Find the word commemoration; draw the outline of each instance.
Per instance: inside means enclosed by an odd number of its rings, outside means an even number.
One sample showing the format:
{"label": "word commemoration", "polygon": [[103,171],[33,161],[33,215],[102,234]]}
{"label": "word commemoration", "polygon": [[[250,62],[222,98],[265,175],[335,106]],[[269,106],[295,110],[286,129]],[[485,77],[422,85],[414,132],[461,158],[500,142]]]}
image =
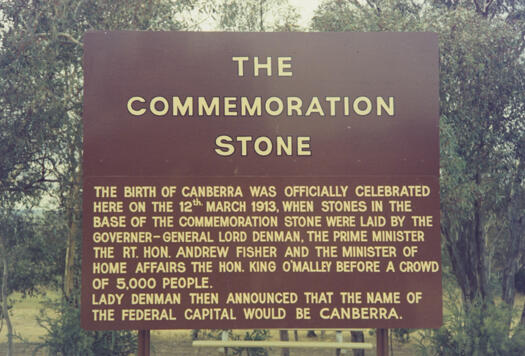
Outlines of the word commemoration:
{"label": "word commemoration", "polygon": [[[179,118],[197,117],[218,118],[289,117],[322,118],[347,117],[347,118],[368,117],[375,115],[379,118],[392,118],[395,114],[395,102],[394,97],[340,96],[313,97],[303,98],[296,96],[277,97],[279,96],[256,97],[238,96],[214,96],[210,97],[198,96],[173,96],[169,98],[162,96],[158,96],[148,99],[141,96],[132,96],[127,102],[127,112],[135,117],[140,117],[145,115],[166,118],[170,117]],[[268,156],[272,153],[277,156],[310,156],[312,152],[310,146],[311,136],[277,136],[273,138],[265,136],[232,136],[224,134],[215,137],[215,153],[220,156],[227,157],[233,155],[236,151],[242,156],[247,156],[251,147],[257,156]],[[232,57],[232,63],[238,77],[244,77],[248,72],[256,78],[262,76],[293,77],[292,66],[292,57],[268,57],[263,61],[257,56],[252,58],[248,57]]]}

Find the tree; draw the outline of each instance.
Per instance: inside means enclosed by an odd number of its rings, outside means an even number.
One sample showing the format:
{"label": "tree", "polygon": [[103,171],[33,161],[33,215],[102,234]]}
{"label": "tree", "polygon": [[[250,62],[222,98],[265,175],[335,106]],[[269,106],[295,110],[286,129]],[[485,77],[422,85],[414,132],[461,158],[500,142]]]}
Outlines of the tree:
{"label": "tree", "polygon": [[279,31],[291,31],[300,29],[297,23],[299,16],[297,10],[288,3],[288,0],[225,0],[218,6],[219,20],[219,27],[224,30],[229,31],[252,32]]}
{"label": "tree", "polygon": [[[129,0],[118,1],[100,0],[84,0],[31,1],[13,0],[0,3],[3,31],[0,31],[0,153],[0,201],[3,209],[23,205],[29,197],[37,197],[43,193],[49,206],[57,210],[57,225],[65,228],[59,232],[63,240],[59,245],[67,247],[64,258],[56,259],[56,263],[62,265],[64,297],[74,306],[78,306],[77,297],[72,292],[79,284],[79,252],[81,203],[82,85],[82,35],[89,30],[134,30],[179,29],[190,22],[177,19],[177,14],[202,9],[198,1],[184,0],[173,3],[168,0],[151,0],[147,1]],[[5,244],[1,252],[4,262],[10,252],[10,245]],[[4,268],[4,288],[6,284],[8,269]],[[12,223],[3,221],[5,227]]]}
{"label": "tree", "polygon": [[[524,134],[520,123],[523,119],[523,67],[518,61],[519,55],[515,50],[522,39],[505,23],[498,21],[491,22],[466,11],[457,10],[454,15],[443,18],[441,31],[448,31],[447,36],[443,36],[442,51],[446,53],[442,68],[441,107],[443,121],[442,132],[445,139],[442,146],[443,187],[442,192],[442,229],[448,254],[451,259],[453,269],[467,303],[479,298],[491,301],[486,248],[492,237],[487,235],[492,216],[501,216],[501,212],[510,209],[505,198],[510,182],[519,179],[515,168],[518,150],[517,143]],[[512,238],[507,231],[505,240]]]}
{"label": "tree", "polygon": [[20,22],[19,18],[10,16],[7,6],[12,4],[14,13],[21,9],[22,3],[0,3],[0,10],[4,18],[4,30],[0,34],[0,108],[0,154],[2,158],[0,165],[0,208],[4,213],[0,226],[1,254],[3,265],[2,292],[2,316],[6,321],[8,329],[8,356],[13,354],[12,345],[13,331],[9,318],[7,297],[12,289],[10,284],[8,256],[13,256],[12,249],[17,246],[16,236],[11,236],[16,230],[18,216],[14,212],[18,202],[37,196],[43,191],[45,184],[54,181],[49,169],[51,155],[53,154],[54,130],[59,127],[58,108],[48,102],[53,91],[42,90],[41,86],[35,84],[48,80],[53,81],[51,77],[36,77],[29,71],[20,70],[32,62],[38,53],[38,48],[27,48],[21,34],[12,29]]}
{"label": "tree", "polygon": [[49,230],[54,230],[56,226],[47,224],[53,219],[50,215],[38,212],[16,209],[13,204],[3,203],[3,208],[0,212],[0,253],[2,257],[2,264],[0,268],[2,278],[0,300],[0,315],[6,322],[8,341],[8,354],[13,355],[12,343],[15,332],[11,322],[9,314],[11,306],[8,299],[12,292],[19,292],[24,295],[38,292],[42,286],[52,283],[57,275],[54,262],[64,251],[56,247],[61,245],[49,243],[57,240],[57,234],[48,235]]}
{"label": "tree", "polygon": [[[518,270],[524,247],[524,199],[523,152],[525,93],[523,53],[525,46],[524,3],[516,1],[474,0],[470,2],[448,1],[428,1],[424,3],[386,0],[354,1],[334,1],[324,1],[313,18],[313,29],[323,31],[433,31],[439,34],[440,54],[441,206],[441,228],[445,254],[463,297],[463,306],[468,310],[480,307],[482,311],[492,304],[497,293],[491,286],[498,281],[498,275],[502,273],[503,300],[511,306],[514,300],[514,276]],[[481,328],[473,327],[471,336],[474,343],[480,341],[478,352],[487,352],[487,344],[482,341]],[[483,325],[486,313],[470,313],[479,316],[478,325]],[[473,344],[468,354],[472,353],[477,346]]]}

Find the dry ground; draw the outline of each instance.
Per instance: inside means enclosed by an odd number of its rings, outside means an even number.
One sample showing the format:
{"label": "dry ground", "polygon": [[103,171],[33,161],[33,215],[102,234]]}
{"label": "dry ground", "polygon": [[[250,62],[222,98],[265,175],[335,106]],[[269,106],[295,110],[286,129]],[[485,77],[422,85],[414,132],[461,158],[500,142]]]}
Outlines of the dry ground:
{"label": "dry ground", "polygon": [[[50,292],[46,297],[40,296],[22,299],[20,295],[14,295],[15,303],[11,317],[16,333],[22,336],[29,343],[23,343],[17,339],[15,346],[15,356],[30,356],[45,332],[38,324],[36,319],[42,304],[46,298],[54,298],[57,294]],[[198,348],[192,347],[191,330],[182,330],[172,331],[159,330],[151,332],[151,356],[188,356],[225,355],[219,352],[217,348]],[[319,349],[290,349],[290,356],[335,356],[335,350]],[[335,341],[335,331],[328,330],[323,332],[317,331],[317,338],[307,338],[305,330],[298,330],[299,341]],[[5,324],[0,333],[0,356],[5,356],[7,352]],[[395,348],[394,356],[408,356],[414,354],[409,346]],[[365,330],[365,342],[375,343],[375,336]],[[281,355],[281,349],[269,349],[269,356]],[[280,335],[278,330],[271,330],[271,339],[278,340]],[[350,342],[350,332],[345,332],[343,336],[345,342]],[[235,330],[235,334],[243,338],[245,331]],[[370,350],[364,354],[370,356],[375,355],[375,350]],[[294,331],[289,331],[290,340],[294,340]],[[36,354],[38,356],[48,356],[43,351]],[[345,355],[351,356],[353,352],[349,351]]]}
{"label": "dry ground", "polygon": [[[18,341],[15,346],[15,356],[22,356],[31,355],[40,338],[46,332],[37,324],[36,319],[45,297],[22,298],[18,295],[14,295],[16,303],[13,309],[12,320],[16,332],[23,336],[30,344],[24,344]],[[190,356],[221,355],[216,348],[192,348],[191,334],[190,330],[179,330],[177,331],[152,331],[151,337],[152,349],[151,356]],[[335,351],[326,349],[290,349],[290,356],[330,356],[335,355]],[[317,338],[306,338],[306,331],[299,330],[299,341],[335,341],[335,331],[317,332]],[[410,345],[395,345],[393,356],[408,356],[415,355],[414,346]],[[0,356],[6,356],[6,329],[4,325],[0,332]],[[375,343],[375,336],[365,331],[365,342]],[[519,295],[516,301],[517,307],[521,309],[525,301],[525,296]],[[281,355],[281,349],[269,349],[269,356],[276,356]],[[271,339],[278,340],[279,336],[278,330],[271,330]],[[350,342],[349,332],[344,332],[344,342]],[[370,350],[364,354],[368,356],[375,356],[375,350]],[[239,330],[234,333],[240,336],[244,335],[244,331]],[[291,330],[288,335],[292,341],[295,336]],[[55,293],[48,293],[48,297],[55,297]],[[36,354],[40,356],[46,356],[44,352]],[[349,351],[345,354],[351,356],[353,352]]]}
{"label": "dry ground", "polygon": [[[152,344],[151,351],[151,356],[190,356],[225,355],[216,348],[196,348],[191,346],[191,336],[189,330],[179,330],[177,331],[152,331],[151,340]],[[336,351],[332,349],[290,349],[290,356],[334,356]],[[299,340],[304,341],[335,341],[335,331],[325,331],[323,335],[318,330],[316,338],[306,338],[306,331],[299,330]],[[23,344],[17,343],[15,349],[15,356],[31,355],[36,345],[37,344]],[[410,345],[396,345],[394,349],[394,356],[410,356],[415,354]],[[282,350],[275,348],[268,350],[268,356],[280,356]],[[375,336],[365,332],[365,342],[375,343]],[[0,356],[6,356],[6,343],[0,344]],[[279,336],[278,330],[271,330],[271,339],[278,340]],[[375,349],[364,352],[366,356],[371,356],[375,355]],[[347,331],[344,335],[344,342],[350,341],[350,335]],[[47,356],[45,352],[38,352],[37,356]],[[348,350],[344,355],[350,356],[354,354]],[[243,335],[243,331],[235,331],[236,334]],[[290,338],[293,339],[293,331],[290,331]],[[247,355],[244,351],[241,355]],[[228,354],[233,355],[230,351]]]}

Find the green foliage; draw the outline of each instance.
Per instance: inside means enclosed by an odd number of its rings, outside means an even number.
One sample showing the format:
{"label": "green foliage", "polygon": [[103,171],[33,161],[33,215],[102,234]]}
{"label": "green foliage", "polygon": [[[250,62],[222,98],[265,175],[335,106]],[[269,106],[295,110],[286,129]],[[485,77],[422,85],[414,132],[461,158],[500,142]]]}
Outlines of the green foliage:
{"label": "green foliage", "polygon": [[[221,340],[223,330],[219,329],[194,329],[196,330],[192,330],[192,339],[196,340],[200,334],[201,338],[208,339]],[[228,330],[229,338],[231,335],[231,330]]]}
{"label": "green foliage", "polygon": [[135,352],[137,347],[137,339],[135,334],[131,331],[86,331],[80,327],[80,310],[76,307],[65,301],[59,302],[48,302],[48,309],[42,310],[37,322],[47,330],[47,335],[43,337],[42,343],[38,347],[38,349],[46,349],[50,355],[73,356],[127,356],[131,353]]}
{"label": "green foliage", "polygon": [[[490,286],[501,274],[512,273],[523,246],[525,188],[525,100],[524,40],[525,2],[516,0],[472,1],[435,0],[419,1],[389,0],[330,0],[322,2],[311,25],[317,31],[435,31],[440,35],[441,193],[442,230],[445,241],[444,252],[464,296],[447,302],[452,309],[443,329],[428,333],[423,354],[458,355],[515,355],[525,348],[523,331],[509,329],[510,310],[494,305]],[[284,0],[178,0],[143,0],[72,0],[40,1],[12,0],[0,2],[0,213],[28,205],[44,191],[56,202],[56,211],[34,215],[27,212],[1,216],[0,234],[10,262],[8,291],[35,292],[40,284],[56,283],[64,270],[65,240],[80,242],[80,232],[73,228],[80,220],[82,81],[82,36],[86,30],[140,30],[196,29],[203,14],[216,19],[222,29],[232,31],[297,30],[298,13]],[[134,349],[135,339],[130,333],[82,331],[78,324],[78,309],[74,304],[60,303],[54,307],[58,317],[42,316],[42,324],[50,331],[43,344],[57,355],[104,355],[124,353]],[[247,331],[244,339],[265,339],[268,331]],[[517,289],[525,288],[524,270],[515,277]],[[79,256],[72,264],[78,279]],[[256,349],[247,352],[262,356],[266,350]],[[409,336],[401,329],[398,336],[403,340]]]}
{"label": "green foliage", "polygon": [[[453,355],[510,355],[523,353],[524,345],[508,335],[520,335],[509,330],[510,312],[506,306],[496,308],[494,291],[503,289],[504,304],[512,305],[513,297],[511,281],[524,246],[525,212],[523,208],[525,184],[524,164],[525,148],[525,69],[523,59],[525,40],[523,36],[525,3],[509,0],[495,2],[476,0],[466,2],[444,0],[417,2],[392,0],[342,1],[331,0],[322,2],[312,22],[315,31],[431,31],[439,34],[440,78],[440,142],[441,228],[444,243],[445,261],[452,272],[462,293],[460,300],[446,304],[455,309],[444,327],[432,335],[432,354]],[[493,288],[501,282],[503,288]]]}
{"label": "green foliage", "polygon": [[[9,252],[8,256],[9,276],[7,287],[8,294],[17,291],[24,295],[38,292],[41,287],[53,282],[56,278],[57,272],[56,260],[59,260],[64,251],[62,246],[58,243],[56,235],[49,236],[46,230],[54,230],[57,226],[48,224],[52,221],[52,213],[43,214],[29,210],[13,210],[8,209],[0,211],[0,233],[3,237],[4,243]],[[0,274],[3,273],[3,268],[0,264]],[[49,244],[53,242],[57,244]]]}
{"label": "green foliage", "polygon": [[374,1],[369,1],[368,5],[358,1],[324,1],[316,11],[312,20],[312,29],[319,31],[410,31],[422,31],[424,23],[421,18],[422,14],[420,5],[416,2],[398,1],[394,0]]}
{"label": "green foliage", "polygon": [[[441,194],[442,228],[446,248],[455,274],[467,300],[473,300],[479,296],[485,299],[491,299],[489,265],[496,264],[503,269],[506,263],[513,260],[512,240],[505,217],[512,208],[510,190],[519,172],[514,168],[518,159],[517,144],[524,135],[523,122],[525,118],[523,114],[525,79],[524,66],[518,59],[521,36],[514,27],[498,19],[489,21],[466,9],[458,9],[453,12],[435,12],[429,15],[429,21],[434,29],[440,33],[441,68],[440,72],[441,80],[440,97],[442,118],[441,169]],[[505,256],[503,260],[489,260],[490,256]]]}
{"label": "green foliage", "polygon": [[[270,335],[268,329],[256,329],[250,330],[245,332],[243,340],[247,340],[260,341],[268,339]],[[268,351],[264,348],[233,348],[233,355],[242,355],[244,350],[248,356],[268,356]],[[235,339],[240,339],[240,337],[235,337]]]}
{"label": "green foliage", "polygon": [[391,333],[393,334],[393,338],[399,343],[408,343],[410,340],[410,333],[413,331],[410,329],[402,328],[399,328],[395,329],[391,329]]}
{"label": "green foliage", "polygon": [[[40,284],[62,284],[60,276],[64,275],[64,291],[67,296],[79,284],[80,268],[80,249],[82,126],[82,101],[83,83],[82,60],[82,36],[88,30],[181,30],[189,21],[176,18],[176,14],[202,7],[201,1],[193,0],[172,1],[168,0],[124,0],[120,1],[98,0],[77,1],[73,0],[39,1],[11,0],[0,2],[0,165],[0,212],[11,208],[21,209],[36,201],[40,197],[45,197],[44,208],[56,211],[42,213],[41,219],[46,219],[46,224],[31,222],[23,225],[32,232],[22,234],[11,229],[15,221],[11,219],[0,221],[0,245],[5,246],[0,255],[10,259],[7,294],[14,290],[31,292]],[[46,342],[50,348],[65,355],[96,354],[118,354],[120,346],[126,352],[127,339],[121,334],[83,333],[75,323],[75,299],[70,297],[72,304],[58,309],[61,319],[54,321],[48,319],[49,338]],[[8,333],[8,339],[12,342],[12,335]]]}
{"label": "green foliage", "polygon": [[298,30],[297,22],[300,17],[296,9],[289,5],[288,0],[229,0],[223,2],[219,7],[219,25],[221,29],[228,31],[256,32],[273,31],[291,31]]}
{"label": "green foliage", "polygon": [[523,327],[510,330],[506,321],[510,312],[506,305],[485,304],[479,300],[471,304],[468,310],[462,307],[461,300],[457,299],[447,304],[449,313],[446,317],[442,328],[434,330],[424,330],[418,345],[418,354],[425,356],[435,355],[458,356],[483,356],[487,355],[518,356],[522,355],[525,348],[525,335]]}

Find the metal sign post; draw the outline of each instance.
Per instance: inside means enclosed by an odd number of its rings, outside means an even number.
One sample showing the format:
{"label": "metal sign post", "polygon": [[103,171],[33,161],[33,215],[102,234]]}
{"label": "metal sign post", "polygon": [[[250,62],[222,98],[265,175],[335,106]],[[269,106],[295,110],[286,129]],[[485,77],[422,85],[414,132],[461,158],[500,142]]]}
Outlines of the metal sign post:
{"label": "metal sign post", "polygon": [[150,356],[150,330],[139,330],[138,333],[138,349],[137,356]]}
{"label": "metal sign post", "polygon": [[376,339],[377,343],[376,348],[376,355],[379,356],[387,356],[389,355],[388,342],[388,329],[376,329]]}

